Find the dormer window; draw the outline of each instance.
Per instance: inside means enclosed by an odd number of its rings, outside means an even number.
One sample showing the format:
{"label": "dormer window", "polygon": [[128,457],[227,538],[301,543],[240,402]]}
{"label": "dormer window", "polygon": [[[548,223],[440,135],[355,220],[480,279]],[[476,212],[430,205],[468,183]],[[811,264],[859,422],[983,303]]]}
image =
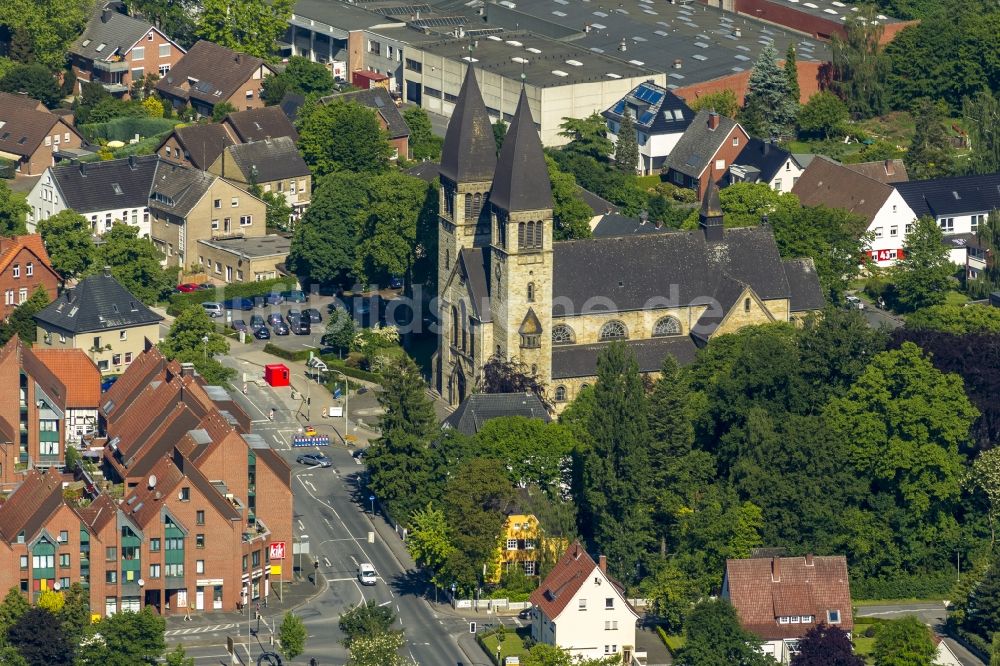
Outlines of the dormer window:
{"label": "dormer window", "polygon": [[830,624],[838,624],[841,622],[840,613],[839,609],[834,609],[830,610],[827,610],[827,622]]}

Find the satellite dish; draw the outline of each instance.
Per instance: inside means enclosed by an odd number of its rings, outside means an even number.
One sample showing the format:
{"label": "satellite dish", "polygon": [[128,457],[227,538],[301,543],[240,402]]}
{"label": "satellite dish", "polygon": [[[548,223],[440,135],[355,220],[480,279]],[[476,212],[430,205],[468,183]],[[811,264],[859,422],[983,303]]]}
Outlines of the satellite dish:
{"label": "satellite dish", "polygon": [[154,488],[156,484],[157,480],[155,475],[150,475],[148,479],[148,484],[149,488]]}

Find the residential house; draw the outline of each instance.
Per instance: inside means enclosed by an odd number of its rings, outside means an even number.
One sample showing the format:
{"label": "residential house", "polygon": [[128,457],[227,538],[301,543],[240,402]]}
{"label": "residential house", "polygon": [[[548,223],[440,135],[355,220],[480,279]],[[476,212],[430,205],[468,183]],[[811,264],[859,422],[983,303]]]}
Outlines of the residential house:
{"label": "residential house", "polygon": [[804,169],[791,153],[777,146],[775,141],[750,138],[743,149],[730,165],[726,178],[727,185],[738,182],[761,183],[778,192],[790,192]]}
{"label": "residential house", "polygon": [[0,350],[0,384],[8,388],[0,392],[0,486],[7,491],[22,479],[24,471],[31,468],[61,467],[64,463],[66,427],[65,417],[67,389],[62,381],[15,335]]}
{"label": "residential house", "polygon": [[797,649],[799,639],[811,629],[823,623],[840,628],[850,634],[853,628],[853,615],[847,564],[844,556],[819,556],[807,555],[803,557],[768,557],[727,560],[721,596],[734,606],[742,627],[762,639],[764,653],[773,657],[780,663],[787,664]]}
{"label": "residential house", "polygon": [[61,349],[37,344],[32,347],[32,352],[65,387],[65,435],[66,445],[80,446],[84,437],[97,434],[98,412],[101,395],[101,372],[84,350],[75,348]]}
{"label": "residential house", "polygon": [[[333,95],[322,98],[322,103],[330,103],[337,100],[348,102],[353,101],[375,111],[377,119],[381,128],[386,131],[389,142],[394,150],[394,157],[402,156],[405,160],[410,157],[409,146],[409,128],[387,89],[381,86],[376,86],[362,90]],[[358,74],[371,74],[364,71]]]}
{"label": "residential house", "polygon": [[596,563],[577,540],[566,551],[542,583],[531,595],[530,599],[536,610],[532,619],[532,638],[537,642],[556,646],[568,651],[571,656],[592,659],[621,655],[623,664],[631,664],[635,648],[635,630],[638,614],[626,599],[624,588],[607,574],[606,559],[602,554]]}
{"label": "residential house", "polygon": [[497,557],[490,570],[493,574],[490,581],[496,584],[511,567],[520,567],[526,575],[532,576],[540,574],[542,539],[542,530],[536,515],[515,508],[507,514],[503,527]]}
{"label": "residential house", "polygon": [[[198,255],[198,241],[202,239],[256,237],[265,235],[266,207],[264,202],[228,181],[209,173],[177,165],[163,164],[158,170],[150,195],[150,208],[152,215],[151,238],[160,251],[164,253],[166,266],[189,268],[195,262]],[[233,282],[233,276],[227,274],[226,281]]]}
{"label": "residential house", "polygon": [[442,428],[455,430],[469,436],[475,435],[487,421],[500,417],[518,416],[542,420],[547,423],[552,420],[550,413],[543,402],[533,393],[525,392],[523,393],[475,393],[468,396],[442,423]]}
{"label": "residential house", "polygon": [[99,83],[110,93],[127,97],[133,83],[141,79],[147,74],[154,74],[163,78],[186,52],[151,22],[131,17],[116,10],[117,2],[100,5],[86,25],[82,34],[68,49],[72,68],[78,82],[76,92],[80,93],[85,83],[92,82]]}
{"label": "residential house", "polygon": [[42,288],[46,291],[50,300],[55,297],[61,278],[54,270],[40,235],[36,233],[11,237],[0,237],[0,291],[4,295],[0,307],[0,320],[6,320],[16,307],[27,300],[37,289]]}
{"label": "residential house", "polygon": [[264,107],[264,102],[261,98],[263,78],[276,73],[273,67],[260,58],[240,53],[201,39],[188,51],[157,84],[156,90],[177,108],[181,108],[188,104],[201,116],[211,116],[215,105],[226,102],[238,110]]}
{"label": "residential house", "polygon": [[1000,208],[1000,173],[987,174],[894,183],[893,187],[911,211],[913,218],[932,217],[944,233],[951,261],[959,266],[963,266],[968,277],[975,278],[987,267],[987,250],[978,239],[978,231],[989,215]]}
{"label": "residential house", "polygon": [[235,143],[247,143],[282,137],[289,137],[294,142],[298,140],[298,133],[294,126],[285,113],[277,106],[260,107],[241,111],[231,112],[221,123]]}
{"label": "residential house", "polygon": [[264,236],[229,238],[207,239],[198,240],[197,263],[208,276],[227,283],[236,283],[266,280],[278,277],[290,251],[291,239],[285,235],[269,234]]}
{"label": "residential house", "polygon": [[176,128],[168,134],[154,152],[168,162],[205,171],[218,157],[224,148],[237,143],[222,124],[197,124]]}
{"label": "residential house", "polygon": [[695,117],[695,112],[690,109],[680,97],[649,80],[637,86],[602,114],[608,125],[608,139],[617,144],[621,124],[627,111],[634,125],[639,152],[639,161],[635,168],[643,175],[659,173],[668,158]]}
{"label": "residential house", "polygon": [[263,193],[274,193],[283,196],[292,210],[291,219],[296,220],[301,218],[308,206],[311,194],[311,172],[298,150],[293,139],[285,136],[227,146],[207,170],[235,184],[241,189],[248,191],[255,185],[260,187]]}
{"label": "residential house", "polygon": [[904,160],[900,159],[887,159],[874,161],[848,164],[843,164],[846,168],[863,174],[872,179],[889,184],[908,181],[909,179]]}
{"label": "residential house", "polygon": [[112,276],[108,268],[102,272],[85,277],[74,287],[67,289],[54,301],[35,315],[37,330],[37,347],[56,350],[75,349],[83,351],[103,374],[121,374],[144,349],[146,340],[159,341],[161,316],[155,313],[129,292]]}
{"label": "residential house", "polygon": [[56,159],[62,156],[60,151],[79,149],[85,141],[67,118],[51,113],[39,101],[20,95],[0,93],[0,159],[13,161],[17,175],[32,176],[41,174],[45,169],[55,164]]}
{"label": "residential house", "polygon": [[99,162],[58,165],[48,168],[28,194],[27,201],[31,209],[28,216],[28,229],[33,232],[37,227],[37,223],[68,208],[88,218],[93,235],[105,234],[116,222],[129,224],[138,228],[140,237],[148,237],[151,229],[150,214],[148,206],[149,195],[159,160],[156,155],[146,155]]}
{"label": "residential house", "polygon": [[846,210],[862,217],[872,238],[866,252],[878,266],[889,266],[902,256],[904,239],[915,219],[915,215],[895,186],[872,178],[823,156],[817,156],[802,173],[792,190],[804,206],[824,206]]}
{"label": "residential house", "polygon": [[694,189],[699,198],[703,197],[709,183],[720,181],[732,163],[745,147],[750,137],[738,122],[707,109],[702,109],[694,118],[675,145],[664,165],[667,175],[666,180],[678,186]]}

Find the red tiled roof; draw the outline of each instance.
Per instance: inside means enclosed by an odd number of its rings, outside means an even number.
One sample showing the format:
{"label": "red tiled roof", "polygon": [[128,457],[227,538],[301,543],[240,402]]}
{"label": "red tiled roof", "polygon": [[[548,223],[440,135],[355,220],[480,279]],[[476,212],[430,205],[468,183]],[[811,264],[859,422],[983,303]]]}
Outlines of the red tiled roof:
{"label": "red tiled roof", "polygon": [[[853,629],[853,618],[846,560],[844,556],[811,557],[812,564],[807,564],[807,557],[758,558],[727,560],[726,584],[729,600],[735,608],[743,628],[767,640],[799,637],[817,624],[827,621],[827,611],[839,611],[840,619],[839,628],[849,632]],[[794,623],[780,624],[778,618],[789,616],[813,616],[814,623]]]}
{"label": "red tiled roof", "polygon": [[35,469],[30,469],[27,473],[23,481],[9,498],[0,507],[0,535],[6,542],[14,542],[18,534],[23,531],[27,542],[44,526],[46,521],[62,503],[62,477],[60,473],[51,471],[43,475]]}
{"label": "red tiled roof", "polygon": [[[539,587],[531,594],[530,601],[542,610],[547,617],[554,620],[564,609],[580,588],[598,566],[579,541],[575,541],[566,551],[552,570]],[[620,595],[622,590],[618,589]]]}
{"label": "red tiled roof", "polygon": [[136,357],[124,373],[102,396],[101,412],[110,424],[118,418],[136,398],[147,385],[157,377],[162,377],[168,362],[156,347],[151,346]]}
{"label": "red tiled roof", "polygon": [[65,386],[66,394],[65,400],[67,408],[98,408],[101,396],[101,375],[99,369],[82,349],[54,349],[42,347],[33,347],[31,351]]}
{"label": "red tiled roof", "polygon": [[40,234],[28,234],[6,238],[0,238],[0,272],[4,271],[8,265],[17,255],[21,249],[26,249],[35,255],[49,271],[52,271],[51,262],[43,243]]}
{"label": "red tiled roof", "polygon": [[102,493],[90,504],[86,507],[79,508],[75,509],[81,520],[91,528],[95,533],[100,531],[108,522],[114,518],[117,510],[117,504],[107,495]]}

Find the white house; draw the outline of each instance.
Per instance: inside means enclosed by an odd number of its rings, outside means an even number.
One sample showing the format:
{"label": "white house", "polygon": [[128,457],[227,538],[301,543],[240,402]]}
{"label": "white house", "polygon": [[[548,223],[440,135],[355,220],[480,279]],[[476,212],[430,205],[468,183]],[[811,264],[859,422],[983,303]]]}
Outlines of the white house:
{"label": "white house", "polygon": [[148,202],[159,158],[156,154],[93,163],[65,164],[49,167],[28,194],[27,201],[31,208],[27,222],[28,230],[34,234],[38,222],[64,210],[71,209],[90,220],[92,233],[99,235],[109,231],[114,222],[124,222],[139,228],[139,237],[150,236],[151,225]]}
{"label": "white house", "polygon": [[977,235],[980,225],[984,223],[991,212],[1000,209],[1000,173],[895,183],[895,188],[915,217],[932,217],[943,231],[952,262],[965,267],[968,277],[975,279],[986,266],[986,252],[980,245]]}
{"label": "white house", "polygon": [[621,123],[627,110],[635,126],[640,159],[635,167],[643,176],[659,172],[696,114],[680,98],[670,91],[649,81],[637,86],[602,114],[607,123],[608,137],[613,143],[617,143]]}
{"label": "white house", "polygon": [[607,574],[605,556],[599,556],[599,563],[594,561],[578,540],[570,546],[540,586],[530,597],[537,611],[533,614],[532,635],[535,641],[564,648],[573,656],[588,658],[601,658],[611,655],[621,655],[624,664],[631,664],[635,649],[635,628],[638,615],[628,602],[622,587]]}
{"label": "white house", "polygon": [[759,637],[763,641],[762,650],[785,665],[797,650],[799,641],[810,629],[823,623],[840,628],[849,634],[853,631],[853,616],[846,558],[841,556],[768,557],[727,560],[721,596],[733,605],[743,629]]}
{"label": "white house", "polygon": [[739,182],[764,183],[777,192],[790,192],[805,169],[791,153],[777,146],[775,141],[750,138],[743,149],[730,165],[726,180],[728,184]]}

